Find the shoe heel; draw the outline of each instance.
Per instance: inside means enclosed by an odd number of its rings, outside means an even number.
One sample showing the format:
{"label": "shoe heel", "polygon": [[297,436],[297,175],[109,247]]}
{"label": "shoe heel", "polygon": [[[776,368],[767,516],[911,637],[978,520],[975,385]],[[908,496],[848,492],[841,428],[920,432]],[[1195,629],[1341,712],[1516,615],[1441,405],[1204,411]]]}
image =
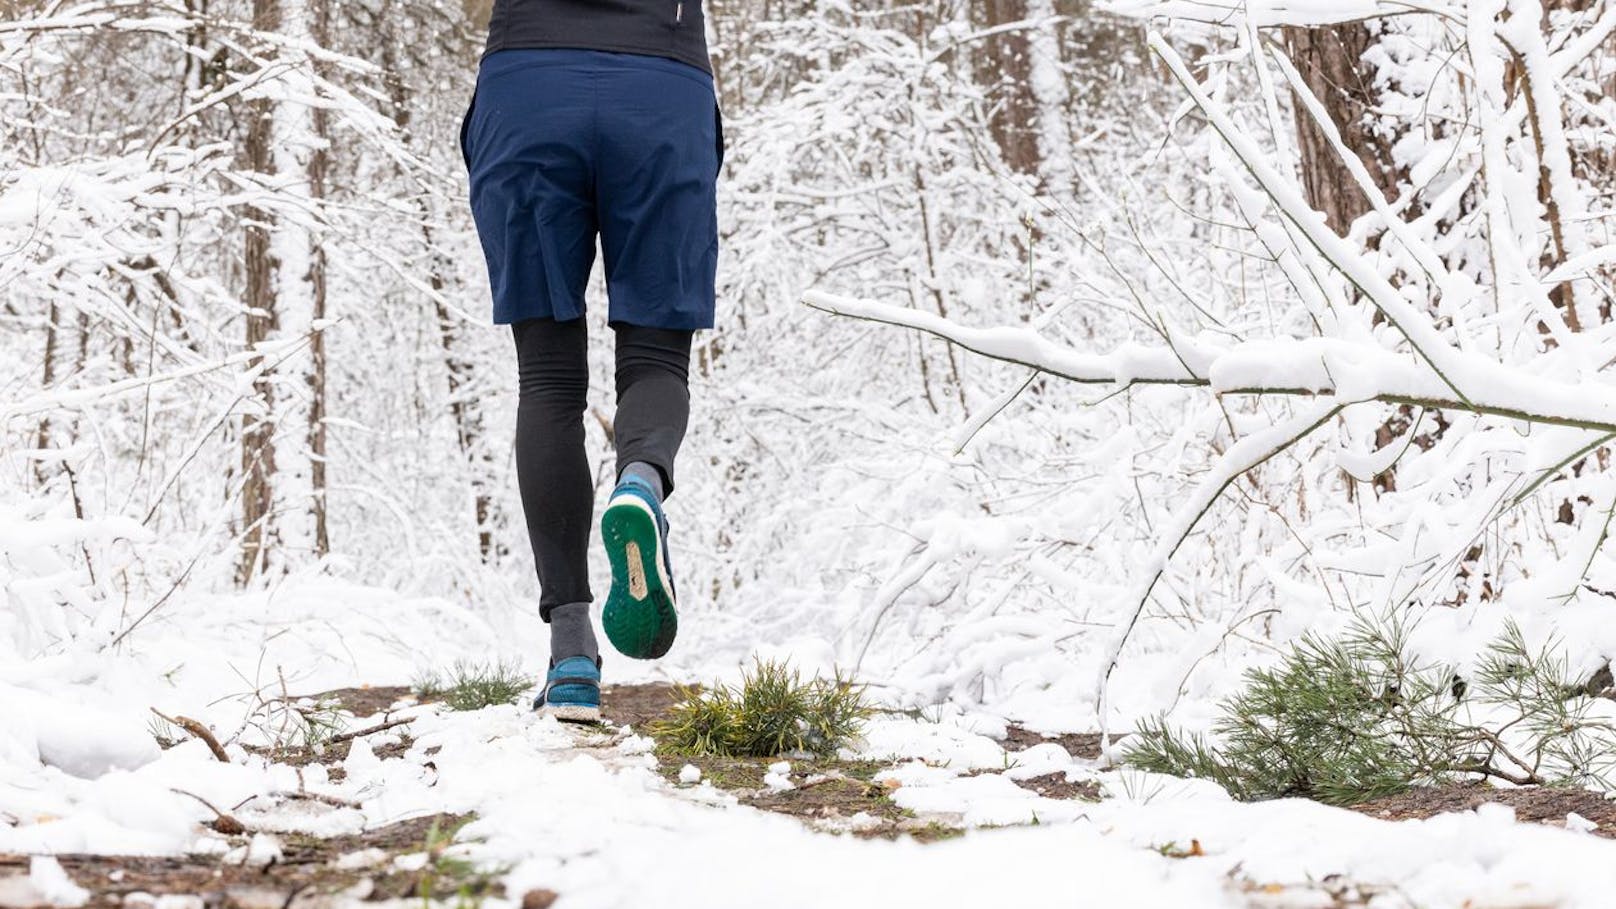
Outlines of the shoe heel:
{"label": "shoe heel", "polygon": [[666,653],[676,633],[677,624],[671,582],[663,565],[662,538],[658,520],[650,505],[637,496],[616,496],[601,518],[601,533],[612,571],[612,585],[602,612],[602,624],[608,639],[622,653],[635,659],[654,659]]}

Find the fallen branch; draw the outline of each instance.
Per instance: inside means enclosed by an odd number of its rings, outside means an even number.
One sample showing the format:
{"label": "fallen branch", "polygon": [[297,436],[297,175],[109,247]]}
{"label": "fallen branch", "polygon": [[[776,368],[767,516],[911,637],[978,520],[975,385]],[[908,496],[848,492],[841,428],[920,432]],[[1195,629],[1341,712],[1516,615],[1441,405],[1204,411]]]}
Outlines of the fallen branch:
{"label": "fallen branch", "polygon": [[194,737],[204,742],[219,761],[226,763],[231,763],[229,756],[211,731],[204,725],[198,721],[184,716],[167,716],[153,707],[150,711],[161,719],[182,729]]}
{"label": "fallen branch", "polygon": [[1012,362],[1083,384],[1205,387],[1219,394],[1325,396],[1293,420],[1241,440],[1232,447],[1174,517],[1174,531],[1163,537],[1148,575],[1131,595],[1132,612],[1110,650],[1100,681],[1100,723],[1105,734],[1109,681],[1125,646],[1169,560],[1230,483],[1308,434],[1351,403],[1373,401],[1466,411],[1518,420],[1616,433],[1616,390],[1566,385],[1528,376],[1512,376],[1509,383],[1487,382],[1462,399],[1440,375],[1380,348],[1323,338],[1245,343],[1222,348],[1177,339],[1171,346],[1126,346],[1105,354],[1087,354],[1049,340],[1029,328],[970,328],[929,312],[810,290],[802,298],[806,305],[832,314],[923,331],[991,359]]}
{"label": "fallen branch", "polygon": [[230,814],[220,810],[210,802],[197,794],[171,787],[170,791],[196,800],[215,814],[215,819],[208,825],[217,832],[226,835],[235,835],[244,834],[247,830],[246,826]]}
{"label": "fallen branch", "polygon": [[335,807],[357,809],[363,806],[358,802],[332,795],[304,791],[280,791],[272,793],[272,797],[290,800],[305,800],[318,802]]}
{"label": "fallen branch", "polygon": [[326,746],[337,744],[361,737],[390,729],[413,722],[414,717],[388,720],[360,730],[350,731],[335,735],[326,740]]}

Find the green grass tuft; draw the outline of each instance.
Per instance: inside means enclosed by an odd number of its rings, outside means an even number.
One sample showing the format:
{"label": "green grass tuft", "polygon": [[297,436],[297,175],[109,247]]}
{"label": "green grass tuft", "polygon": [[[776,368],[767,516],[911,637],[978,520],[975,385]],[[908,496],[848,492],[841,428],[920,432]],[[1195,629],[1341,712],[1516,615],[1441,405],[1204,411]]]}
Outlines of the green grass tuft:
{"label": "green grass tuft", "polygon": [[821,757],[831,755],[855,737],[873,710],[864,701],[864,688],[838,675],[830,679],[803,680],[799,672],[780,662],[758,661],[737,687],[715,686],[711,690],[681,689],[681,701],[672,708],[667,717],[652,724],[651,732],[664,746],[675,753],[735,757],[771,757],[788,753],[806,753]]}
{"label": "green grass tuft", "polygon": [[429,860],[416,879],[413,891],[421,898],[421,906],[426,909],[447,904],[447,896],[453,893],[455,909],[475,909],[482,906],[486,898],[498,888],[498,879],[510,871],[508,867],[484,869],[468,858],[450,852],[460,831],[472,819],[468,818],[446,829],[435,821],[427,833],[424,846]]}
{"label": "green grass tuft", "polygon": [[434,671],[419,676],[412,687],[420,700],[440,700],[452,710],[461,711],[477,710],[489,706],[513,703],[535,685],[534,678],[523,674],[517,664],[503,661],[496,663],[473,663],[457,660],[446,677]]}

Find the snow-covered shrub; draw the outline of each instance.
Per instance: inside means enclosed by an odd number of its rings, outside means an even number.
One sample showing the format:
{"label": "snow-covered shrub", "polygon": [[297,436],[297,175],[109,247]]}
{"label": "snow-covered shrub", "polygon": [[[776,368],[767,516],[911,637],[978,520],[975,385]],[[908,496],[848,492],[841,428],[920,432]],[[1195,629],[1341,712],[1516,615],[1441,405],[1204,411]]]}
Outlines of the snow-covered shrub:
{"label": "snow-covered shrub", "polygon": [[[27,452],[0,462],[0,592],[0,662],[15,663],[31,657],[102,649],[117,641],[120,633],[144,617],[128,601],[129,585],[147,586],[150,573],[163,578],[173,569],[171,552],[154,544],[151,533],[134,520],[117,517],[88,517],[83,511],[77,485],[85,480],[79,470],[88,453],[82,450]],[[18,477],[27,475],[41,459],[61,472],[39,491],[24,495]]]}

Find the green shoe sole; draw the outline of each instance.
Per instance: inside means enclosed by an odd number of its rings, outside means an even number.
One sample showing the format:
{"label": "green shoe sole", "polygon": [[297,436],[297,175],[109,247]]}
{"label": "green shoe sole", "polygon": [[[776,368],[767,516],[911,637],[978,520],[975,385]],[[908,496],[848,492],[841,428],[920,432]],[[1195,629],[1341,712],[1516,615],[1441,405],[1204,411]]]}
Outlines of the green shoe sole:
{"label": "green shoe sole", "polygon": [[620,496],[606,510],[601,520],[602,536],[612,571],[611,587],[602,614],[602,624],[607,637],[618,651],[631,658],[652,659],[661,657],[670,649],[677,631],[677,621],[671,584],[663,566],[662,543],[655,516],[647,505],[634,496]]}

